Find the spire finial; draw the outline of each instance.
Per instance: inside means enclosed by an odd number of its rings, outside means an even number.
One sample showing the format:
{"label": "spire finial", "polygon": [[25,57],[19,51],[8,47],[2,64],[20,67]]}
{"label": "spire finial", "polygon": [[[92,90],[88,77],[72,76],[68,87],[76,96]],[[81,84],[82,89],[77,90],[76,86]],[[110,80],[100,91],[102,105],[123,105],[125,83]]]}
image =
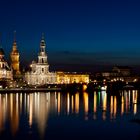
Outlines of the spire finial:
{"label": "spire finial", "polygon": [[16,42],[16,29],[14,32],[14,42]]}
{"label": "spire finial", "polygon": [[42,40],[44,40],[44,33],[42,33]]}

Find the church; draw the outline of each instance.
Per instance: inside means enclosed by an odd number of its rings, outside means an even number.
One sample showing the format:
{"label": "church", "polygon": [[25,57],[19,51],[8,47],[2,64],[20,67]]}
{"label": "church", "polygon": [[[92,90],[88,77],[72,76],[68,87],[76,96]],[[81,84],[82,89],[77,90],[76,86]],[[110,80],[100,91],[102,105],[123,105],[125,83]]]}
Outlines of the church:
{"label": "church", "polygon": [[19,55],[20,57],[19,52],[17,48],[16,37],[16,32],[14,32],[14,40],[12,50],[10,54],[11,64],[11,66],[13,70],[13,76],[14,78],[18,78],[20,75],[21,74],[20,70],[20,66]]}
{"label": "church", "polygon": [[4,56],[5,56],[3,48],[0,48],[0,81],[4,81],[2,80],[6,81],[14,79],[13,78],[13,74],[12,69],[11,69],[6,61]]}
{"label": "church", "polygon": [[30,85],[40,85],[51,84],[55,84],[56,82],[56,73],[50,72],[49,71],[49,66],[47,58],[47,54],[45,48],[46,50],[46,46],[43,34],[42,37],[40,44],[40,51],[38,55],[38,60],[37,62],[33,61],[32,62],[31,66],[30,64],[31,70],[32,71],[27,71],[29,72],[25,73],[25,81]]}

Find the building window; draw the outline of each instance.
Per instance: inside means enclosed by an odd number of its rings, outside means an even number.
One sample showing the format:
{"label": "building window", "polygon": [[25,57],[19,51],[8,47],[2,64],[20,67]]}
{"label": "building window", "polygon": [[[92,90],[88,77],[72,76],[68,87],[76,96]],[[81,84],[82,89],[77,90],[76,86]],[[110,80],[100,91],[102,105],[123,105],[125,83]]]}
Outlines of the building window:
{"label": "building window", "polygon": [[42,73],[44,73],[44,68],[42,68]]}
{"label": "building window", "polygon": [[43,57],[42,59],[42,63],[44,63]]}

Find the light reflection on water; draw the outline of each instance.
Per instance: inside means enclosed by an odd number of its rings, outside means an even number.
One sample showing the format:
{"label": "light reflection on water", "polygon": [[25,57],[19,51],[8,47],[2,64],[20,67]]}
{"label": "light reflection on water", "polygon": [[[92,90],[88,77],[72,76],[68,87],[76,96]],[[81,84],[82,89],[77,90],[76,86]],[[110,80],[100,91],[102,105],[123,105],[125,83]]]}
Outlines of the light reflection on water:
{"label": "light reflection on water", "polygon": [[[111,121],[116,119],[121,120],[120,118],[127,117],[126,114],[129,114],[132,118],[138,115],[138,103],[139,95],[137,90],[130,91],[122,91],[116,95],[109,95],[104,91],[98,92],[94,91],[94,92],[89,94],[87,92],[71,94],[71,93],[52,92],[42,93],[37,92],[35,93],[20,93],[12,94],[14,93],[4,94],[0,94],[0,135],[3,140],[6,136],[3,133],[7,132],[11,135],[8,137],[16,137],[20,130],[21,132],[24,125],[26,125],[26,129],[22,131],[29,131],[32,130],[34,136],[34,132],[39,136],[35,139],[43,139],[47,130],[50,126],[48,124],[50,118],[57,117],[55,118],[62,117],[67,117],[69,116],[76,117],[72,115],[78,116],[79,118],[85,121],[97,121],[95,120],[106,122],[109,120]],[[65,127],[67,127],[67,121],[63,120],[65,121]],[[24,119],[24,122],[21,120]],[[83,121],[81,124],[82,125]]]}

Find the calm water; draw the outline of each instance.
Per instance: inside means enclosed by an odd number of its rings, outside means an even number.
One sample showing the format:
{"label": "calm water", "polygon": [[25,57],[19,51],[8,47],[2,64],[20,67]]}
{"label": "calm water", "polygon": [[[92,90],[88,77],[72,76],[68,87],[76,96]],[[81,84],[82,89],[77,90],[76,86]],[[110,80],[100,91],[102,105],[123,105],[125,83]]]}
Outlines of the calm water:
{"label": "calm water", "polygon": [[100,92],[86,93],[87,92],[71,94],[69,93],[54,92],[38,93],[32,93],[0,94],[0,140],[3,139],[30,139],[34,140],[43,139],[49,140],[53,139],[57,140],[60,139],[64,140],[71,139],[73,140],[78,139],[92,139],[96,140],[105,139],[123,139],[123,140],[127,138],[132,139],[140,139],[140,124],[131,120],[140,119],[140,98],[139,93],[136,89],[132,91],[122,91],[116,95],[110,95],[104,91]]}

